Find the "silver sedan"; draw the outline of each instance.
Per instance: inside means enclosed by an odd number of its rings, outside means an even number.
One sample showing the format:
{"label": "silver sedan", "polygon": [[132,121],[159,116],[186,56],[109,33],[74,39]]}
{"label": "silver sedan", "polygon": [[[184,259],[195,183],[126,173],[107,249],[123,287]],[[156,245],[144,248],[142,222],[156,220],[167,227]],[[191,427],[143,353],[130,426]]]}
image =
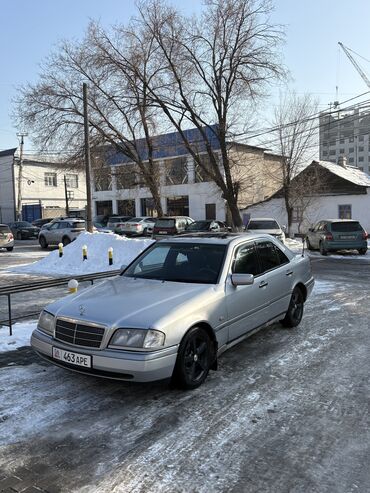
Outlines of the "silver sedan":
{"label": "silver sedan", "polygon": [[32,335],[31,344],[40,356],[57,365],[76,371],[104,377],[143,382],[171,378],[179,387],[193,389],[203,383],[211,369],[216,369],[218,355],[261,328],[278,321],[288,327],[297,326],[301,321],[305,301],[312,290],[314,283],[308,258],[295,254],[277,240],[267,235],[204,234],[196,237],[181,237],[162,240],[153,244],[141,254],[117,277],[51,304],[41,313],[37,328]]}

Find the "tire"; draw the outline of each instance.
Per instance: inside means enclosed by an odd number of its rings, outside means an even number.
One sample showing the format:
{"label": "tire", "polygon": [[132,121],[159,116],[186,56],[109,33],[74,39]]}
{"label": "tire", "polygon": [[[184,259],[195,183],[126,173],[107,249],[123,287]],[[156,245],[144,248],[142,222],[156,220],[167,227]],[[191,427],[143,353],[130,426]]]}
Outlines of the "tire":
{"label": "tire", "polygon": [[323,246],[323,244],[321,241],[319,247],[320,253],[321,255],[326,256],[327,256],[328,252]]}
{"label": "tire", "polygon": [[62,242],[63,246],[66,246],[70,244],[71,242],[70,238],[66,236],[62,238]]}
{"label": "tire", "polygon": [[301,321],[303,315],[304,305],[304,298],[301,288],[296,287],[293,291],[290,302],[289,307],[284,319],[281,322],[284,327],[292,328],[297,326]]}
{"label": "tire", "polygon": [[5,249],[9,252],[13,251],[13,248],[15,247],[8,247]]}
{"label": "tire", "polygon": [[48,244],[44,236],[40,236],[39,238],[39,242],[40,246],[42,249],[46,249],[48,246]]}
{"label": "tire", "polygon": [[18,231],[16,234],[16,239],[18,240],[22,240],[22,233]]}
{"label": "tire", "polygon": [[213,355],[212,342],[206,330],[200,327],[194,327],[185,334],[180,345],[173,375],[172,380],[176,387],[190,390],[199,387],[206,379],[213,361]]}
{"label": "tire", "polygon": [[312,251],[313,249],[311,244],[307,236],[306,238],[306,245],[308,250]]}
{"label": "tire", "polygon": [[367,248],[362,248],[358,250],[359,254],[362,255],[366,255],[367,251]]}

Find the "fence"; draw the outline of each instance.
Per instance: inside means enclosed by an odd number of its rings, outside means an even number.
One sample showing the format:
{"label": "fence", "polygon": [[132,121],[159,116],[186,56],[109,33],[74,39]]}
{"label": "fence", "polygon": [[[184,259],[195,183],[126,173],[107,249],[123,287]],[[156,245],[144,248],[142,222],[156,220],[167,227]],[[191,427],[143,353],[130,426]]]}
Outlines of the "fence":
{"label": "fence", "polygon": [[[38,290],[67,285],[71,277],[64,277],[60,278],[43,280],[17,284],[7,287],[0,287],[0,296],[7,296],[8,320],[0,321],[0,325],[9,325],[9,334],[11,337],[13,322],[12,313],[11,296],[13,295],[31,291]],[[122,270],[113,270],[104,272],[74,276],[73,278],[80,282],[91,282],[92,285],[95,280],[102,279],[115,276],[119,274]],[[33,312],[16,318],[21,319],[40,313],[38,312]]]}

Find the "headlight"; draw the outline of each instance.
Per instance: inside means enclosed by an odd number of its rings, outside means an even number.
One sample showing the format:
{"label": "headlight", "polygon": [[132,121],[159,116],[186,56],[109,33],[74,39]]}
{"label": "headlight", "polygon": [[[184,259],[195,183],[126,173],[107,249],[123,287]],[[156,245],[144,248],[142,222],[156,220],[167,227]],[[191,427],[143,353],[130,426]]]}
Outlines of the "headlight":
{"label": "headlight", "polygon": [[50,313],[46,311],[42,311],[40,315],[38,323],[38,327],[41,331],[53,336],[54,334],[55,316]]}
{"label": "headlight", "polygon": [[112,346],[130,347],[137,348],[152,348],[159,347],[164,345],[165,337],[164,333],[156,330],[134,329],[118,329],[114,334],[110,342],[111,347]]}

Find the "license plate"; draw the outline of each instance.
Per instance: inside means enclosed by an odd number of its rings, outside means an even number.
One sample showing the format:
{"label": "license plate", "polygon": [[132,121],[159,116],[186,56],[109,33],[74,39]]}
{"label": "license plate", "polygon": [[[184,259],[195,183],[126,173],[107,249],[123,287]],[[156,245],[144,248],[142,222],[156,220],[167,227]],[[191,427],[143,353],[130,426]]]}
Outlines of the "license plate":
{"label": "license plate", "polygon": [[167,231],[159,231],[159,234],[167,234]]}
{"label": "license plate", "polygon": [[352,240],[356,239],[356,236],[346,236],[342,235],[341,237],[340,235],[340,239],[347,240]]}
{"label": "license plate", "polygon": [[84,367],[91,368],[91,356],[73,352],[67,351],[54,347],[52,349],[53,358],[71,364],[78,366],[82,366]]}

